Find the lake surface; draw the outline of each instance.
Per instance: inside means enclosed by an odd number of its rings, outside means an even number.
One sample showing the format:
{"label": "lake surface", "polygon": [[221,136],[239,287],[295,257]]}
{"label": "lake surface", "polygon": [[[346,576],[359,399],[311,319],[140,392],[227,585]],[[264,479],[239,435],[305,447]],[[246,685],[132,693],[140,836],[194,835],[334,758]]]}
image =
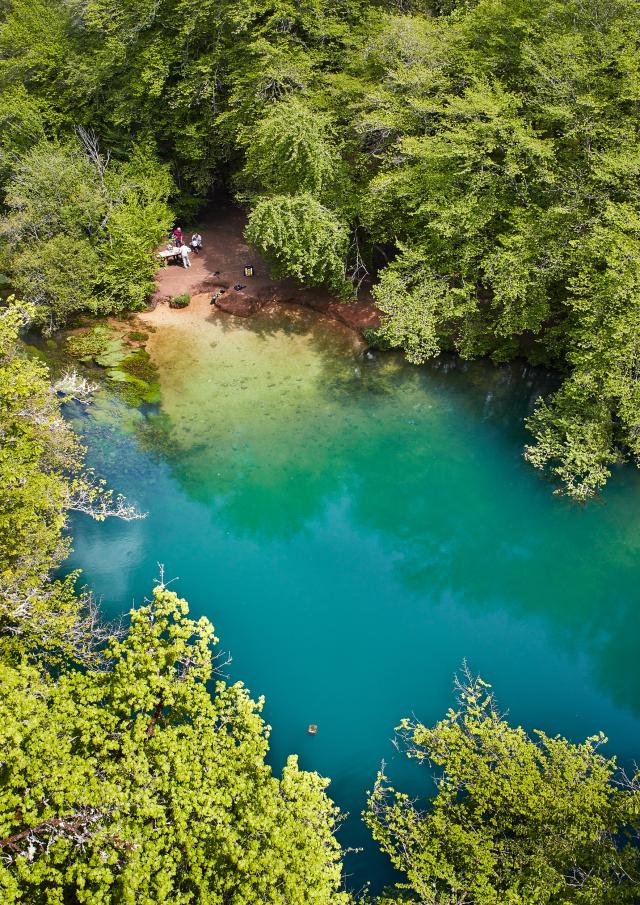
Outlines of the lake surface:
{"label": "lake surface", "polygon": [[[552,379],[519,363],[506,367],[444,359],[426,368],[409,367],[397,355],[379,354],[369,361],[352,337],[306,313],[273,319],[213,318],[196,326],[185,319],[157,329],[148,348],[161,368],[162,409],[139,414],[102,395],[89,413],[72,419],[89,444],[91,464],[149,515],[144,521],[95,523],[80,517],[72,520],[75,548],[69,567],[79,567],[109,613],[122,612],[148,595],[161,562],[173,588],[190,601],[193,616],[208,615],[232,660],[225,673],[266,698],[265,717],[272,726],[272,763],[279,769],[289,751],[299,753],[301,765],[333,778],[329,793],[351,816],[341,831],[342,843],[366,849],[347,860],[353,887],[371,877],[377,885],[391,875],[358,819],[382,758],[392,779],[413,793],[432,791],[428,770],[408,766],[392,746],[393,729],[404,715],[434,723],[453,701],[452,678],[464,659],[489,682],[512,721],[579,740],[602,729],[610,739],[609,749],[627,762],[640,754],[640,676],[636,665],[640,639],[640,479],[634,468],[618,470],[602,500],[581,508],[557,497],[521,457],[527,436],[521,421],[539,393],[550,390]],[[306,734],[309,723],[319,724],[315,738]]]}

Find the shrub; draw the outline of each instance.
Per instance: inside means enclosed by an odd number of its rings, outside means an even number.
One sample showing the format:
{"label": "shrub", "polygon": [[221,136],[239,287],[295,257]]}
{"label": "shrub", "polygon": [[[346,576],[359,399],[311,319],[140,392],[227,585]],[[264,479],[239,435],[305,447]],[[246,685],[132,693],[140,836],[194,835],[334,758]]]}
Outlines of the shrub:
{"label": "shrub", "polygon": [[363,337],[370,347],[378,349],[382,351],[387,351],[391,350],[392,346],[386,337],[380,335],[378,329],[374,328],[365,328],[362,332]]}
{"label": "shrub", "polygon": [[171,298],[169,304],[171,308],[179,309],[187,307],[189,305],[191,298],[190,294],[184,293],[175,296]]}

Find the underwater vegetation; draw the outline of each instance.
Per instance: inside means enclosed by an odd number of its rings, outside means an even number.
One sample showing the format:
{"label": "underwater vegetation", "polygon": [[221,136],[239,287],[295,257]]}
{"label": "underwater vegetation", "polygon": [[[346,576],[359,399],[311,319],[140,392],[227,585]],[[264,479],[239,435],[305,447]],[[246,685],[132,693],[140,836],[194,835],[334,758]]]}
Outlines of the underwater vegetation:
{"label": "underwater vegetation", "polygon": [[144,403],[159,403],[160,395],[157,370],[143,344],[149,339],[149,332],[133,330],[121,326],[100,324],[96,326],[85,328],[68,336],[65,342],[65,349],[68,354],[86,364],[93,364],[104,370],[106,378],[114,384],[113,388],[128,405],[138,407]]}

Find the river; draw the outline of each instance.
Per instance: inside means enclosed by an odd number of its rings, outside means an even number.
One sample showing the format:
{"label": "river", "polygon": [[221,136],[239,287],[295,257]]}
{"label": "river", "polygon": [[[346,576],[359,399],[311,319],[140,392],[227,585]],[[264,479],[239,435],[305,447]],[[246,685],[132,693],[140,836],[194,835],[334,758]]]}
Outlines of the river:
{"label": "river", "polygon": [[[527,436],[522,421],[538,394],[551,388],[553,378],[520,362],[502,367],[443,358],[423,368],[411,367],[394,353],[365,358],[353,336],[308,313],[293,310],[287,315],[242,320],[217,314],[197,325],[180,315],[158,327],[147,347],[160,368],[162,407],[130,411],[103,393],[85,415],[74,409],[71,418],[88,443],[90,464],[149,515],[144,521],[95,523],[84,517],[73,518],[74,551],[68,567],[81,569],[108,613],[121,613],[148,595],[162,562],[173,589],[189,599],[193,616],[208,615],[231,661],[223,671],[266,698],[265,717],[272,726],[271,761],[279,769],[288,752],[298,752],[302,766],[332,777],[331,795],[351,816],[341,831],[342,844],[365,848],[348,858],[349,884],[359,887],[366,877],[378,885],[391,875],[358,819],[382,759],[392,779],[413,793],[431,793],[429,771],[408,766],[392,745],[393,729],[404,715],[433,723],[453,702],[453,676],[464,660],[493,685],[499,704],[513,722],[579,739],[603,729],[610,739],[608,749],[627,761],[640,755],[640,678],[635,664],[640,640],[640,474],[630,467],[616,472],[602,499],[582,507],[552,495],[551,488],[521,458]],[[310,722],[319,725],[316,737],[306,733]]]}

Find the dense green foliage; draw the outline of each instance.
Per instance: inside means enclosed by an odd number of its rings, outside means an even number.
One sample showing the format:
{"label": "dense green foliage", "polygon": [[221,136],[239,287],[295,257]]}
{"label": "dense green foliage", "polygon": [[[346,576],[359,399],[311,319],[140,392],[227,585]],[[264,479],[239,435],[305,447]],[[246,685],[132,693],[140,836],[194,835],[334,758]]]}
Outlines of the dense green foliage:
{"label": "dense green foliage", "polygon": [[294,96],[269,106],[251,136],[246,153],[246,163],[238,181],[241,191],[247,192],[250,186],[258,194],[293,195],[308,194],[319,199],[330,197],[336,186],[338,174],[339,157],[327,134],[328,128],[325,118],[311,110]]}
{"label": "dense green foliage", "polygon": [[460,706],[431,728],[405,719],[399,728],[409,756],[436,768],[436,794],[428,808],[422,808],[404,793],[395,793],[381,773],[370,799],[366,820],[380,844],[407,878],[384,902],[419,902],[425,905],[450,905],[468,902],[477,905],[578,905],[606,905],[638,902],[640,878],[636,838],[638,822],[636,792],[627,784],[616,785],[617,765],[598,751],[604,736],[591,737],[578,746],[538,731],[532,738],[521,728],[514,728],[497,712],[487,684],[466,674],[459,684]]}
{"label": "dense green foliage", "polygon": [[261,200],[251,213],[247,228],[247,238],[259,251],[273,262],[275,275],[280,276],[291,274],[302,282],[312,286],[325,284],[340,293],[346,281],[344,260],[348,238],[346,229],[333,213],[312,196],[306,193],[295,195],[278,195]]}
{"label": "dense green foliage", "polygon": [[[128,0],[116,10],[105,0],[7,0],[0,18],[0,185],[6,201],[2,258],[23,298],[40,304],[42,321],[53,326],[78,309],[106,312],[141,306],[151,286],[152,248],[171,219],[167,199],[185,214],[204,200],[215,185],[224,182],[252,209],[248,236],[281,273],[351,295],[345,274],[359,283],[366,266],[375,279],[374,296],[384,315],[379,339],[402,348],[416,363],[449,348],[465,356],[492,355],[497,362],[518,355],[563,369],[567,378],[555,397],[540,403],[528,423],[535,438],[525,451],[530,463],[551,475],[559,489],[581,501],[601,489],[617,461],[637,459],[640,412],[636,342],[640,279],[639,174],[640,78],[636,42],[640,12],[633,0],[412,0],[350,0],[292,3],[285,0],[204,0],[195,7],[184,0]],[[176,185],[158,160],[170,162]]]}
{"label": "dense green foliage", "polygon": [[43,141],[27,152],[16,164],[6,189],[5,202],[7,213],[1,224],[8,269],[21,296],[37,306],[37,317],[48,326],[55,327],[76,311],[106,313],[142,308],[153,286],[154,260],[152,254],[172,219],[166,201],[172,185],[168,170],[147,153],[135,149],[128,163],[111,166],[97,154],[92,157],[82,142],[75,140],[65,144]]}
{"label": "dense green foliage", "polygon": [[19,330],[26,322],[31,311],[26,307],[15,305],[0,314],[0,660],[7,662],[43,654],[53,663],[70,658],[84,662],[91,658],[92,639],[87,634],[94,621],[83,600],[78,600],[73,590],[74,576],[65,581],[49,581],[49,573],[59,565],[68,553],[69,539],[62,534],[68,510],[82,506],[98,515],[107,513],[109,505],[102,488],[82,467],[83,450],[64,420],[44,366],[19,354],[16,343]]}
{"label": "dense green foliage", "polygon": [[341,883],[340,850],[332,834],[337,814],[324,792],[325,782],[316,775],[299,771],[295,757],[290,758],[279,781],[264,763],[268,733],[256,706],[242,686],[219,683],[212,698],[205,684],[212,674],[212,628],[206,619],[188,620],[186,603],[163,587],[157,587],[151,603],[133,612],[129,629],[123,638],[111,641],[98,668],[82,672],[66,670],[54,681],[29,665],[1,666],[3,690],[0,725],[3,779],[0,795],[0,844],[7,859],[0,868],[2,902],[54,903],[71,902],[174,903],[347,902],[337,891]]}

